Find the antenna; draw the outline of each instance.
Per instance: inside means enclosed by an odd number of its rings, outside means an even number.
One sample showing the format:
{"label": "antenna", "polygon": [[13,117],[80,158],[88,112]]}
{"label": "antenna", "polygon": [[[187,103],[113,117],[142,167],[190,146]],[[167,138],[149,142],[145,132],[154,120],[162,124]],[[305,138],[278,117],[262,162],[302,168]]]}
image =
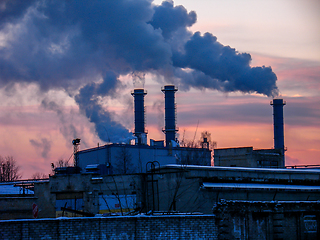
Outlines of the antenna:
{"label": "antenna", "polygon": [[199,122],[199,120],[198,120],[195,132],[194,137],[192,143],[192,147],[194,147],[194,143],[196,136],[198,128]]}
{"label": "antenna", "polygon": [[109,144],[110,143],[111,143],[109,135],[107,128],[103,126],[103,127],[105,130],[107,134]]}
{"label": "antenna", "polygon": [[181,143],[181,146],[185,146],[184,143],[185,136],[185,132],[186,130],[184,128],[183,135]]}

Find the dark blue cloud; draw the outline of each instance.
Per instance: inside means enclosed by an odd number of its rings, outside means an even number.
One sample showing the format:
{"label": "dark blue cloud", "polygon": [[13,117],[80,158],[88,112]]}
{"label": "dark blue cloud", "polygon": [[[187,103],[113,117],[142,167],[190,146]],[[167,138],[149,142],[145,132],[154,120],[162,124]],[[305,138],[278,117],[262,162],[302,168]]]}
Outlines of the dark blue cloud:
{"label": "dark blue cloud", "polygon": [[[78,81],[85,76],[103,76],[105,72],[111,70],[121,74],[126,74],[133,71],[148,71],[160,69],[171,63],[171,50],[169,44],[164,41],[160,30],[156,30],[147,22],[151,19],[153,12],[151,3],[145,0],[93,1],[77,1],[73,0],[63,1],[46,0],[42,1],[30,2],[29,11],[21,11],[20,22],[11,21],[19,26],[13,31],[14,38],[9,41],[6,46],[0,49],[0,65],[1,71],[0,78],[1,84],[6,84],[10,81],[16,81],[37,82],[44,91],[53,87],[60,88],[69,88],[74,81]],[[0,31],[5,32],[12,30],[12,26],[5,20]]]}
{"label": "dark blue cloud", "polygon": [[[119,88],[119,76],[134,72],[143,74],[151,72],[180,79],[180,88],[186,90],[192,87],[214,89],[222,91],[241,91],[247,93],[255,92],[271,95],[277,93],[276,76],[269,67],[250,67],[251,56],[247,54],[241,54],[231,47],[220,44],[212,34],[192,33],[187,29],[196,22],[196,15],[194,11],[189,12],[182,6],[174,6],[173,2],[167,1],[158,6],[153,4],[151,0],[119,0],[115,1],[99,0],[24,0],[5,0],[0,2],[0,35],[4,40],[0,46],[0,87],[9,87],[17,83],[37,83],[43,92],[53,89],[62,89],[73,95],[81,110],[89,119],[96,124],[96,131],[103,140],[108,139],[100,133],[107,126],[111,126],[123,135],[129,134],[127,130],[119,124],[112,121],[111,115],[106,108],[100,105],[99,97],[109,96]],[[110,76],[110,71],[115,76]]]}
{"label": "dark blue cloud", "polygon": [[9,22],[9,23],[13,21],[13,22],[21,18],[27,10],[36,0],[1,0],[0,3],[0,27],[5,24]]}
{"label": "dark blue cloud", "polygon": [[196,22],[197,18],[196,13],[192,11],[188,13],[186,9],[182,5],[174,7],[173,2],[164,1],[161,5],[153,7],[155,12],[150,23],[155,29],[162,29],[162,34],[164,38],[168,39],[178,30],[182,28],[184,29],[191,26]]}
{"label": "dark blue cloud", "polygon": [[[188,68],[199,71],[205,75],[196,81],[185,81],[186,77],[181,79],[182,83],[198,88],[208,88],[222,90],[226,92],[239,91],[247,93],[256,92],[270,96],[279,94],[276,84],[277,77],[270,67],[250,67],[251,58],[250,54],[244,53],[239,53],[234,49],[228,46],[224,46],[218,42],[216,37],[209,33],[205,33],[202,37],[198,31],[186,42],[184,51],[174,51],[173,56],[173,65],[180,68]],[[194,71],[190,71],[188,75],[194,75]]]}

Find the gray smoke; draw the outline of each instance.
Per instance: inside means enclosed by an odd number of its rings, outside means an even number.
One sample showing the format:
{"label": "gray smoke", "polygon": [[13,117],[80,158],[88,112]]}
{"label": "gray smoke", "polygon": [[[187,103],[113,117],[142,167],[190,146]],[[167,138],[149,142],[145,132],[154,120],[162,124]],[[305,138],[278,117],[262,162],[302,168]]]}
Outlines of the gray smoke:
{"label": "gray smoke", "polygon": [[51,141],[45,138],[41,138],[40,140],[30,139],[29,141],[34,148],[38,151],[41,151],[41,155],[44,159],[48,158],[49,152],[50,154],[51,146]]}
{"label": "gray smoke", "polygon": [[277,77],[270,67],[250,67],[251,58],[250,54],[244,53],[239,53],[234,49],[228,46],[224,46],[218,42],[216,37],[209,33],[205,33],[202,37],[198,31],[185,43],[184,52],[176,51],[173,52],[173,65],[179,68],[176,71],[181,73],[180,68],[189,68],[193,70],[183,74],[192,76],[181,78],[183,85],[201,88],[218,89],[226,92],[239,91],[246,93],[256,92],[270,96],[273,95],[277,95],[278,91],[276,84]]}
{"label": "gray smoke", "polygon": [[[81,129],[79,132],[79,123],[73,118],[74,114],[72,109],[70,112],[66,112],[64,108],[58,103],[55,101],[46,98],[42,100],[41,105],[41,109],[44,110],[49,110],[55,112],[59,120],[59,128],[60,132],[64,137],[69,145],[71,141],[70,139],[73,139],[79,137],[77,136],[82,136],[82,134]],[[81,143],[85,145],[86,142],[85,139]]]}
{"label": "gray smoke", "polygon": [[128,130],[120,124],[116,122],[112,119],[111,113],[105,108],[101,105],[100,100],[101,97],[110,96],[114,96],[114,89],[121,85],[121,82],[117,79],[117,75],[112,72],[108,72],[104,79],[102,83],[92,83],[88,84],[81,88],[79,94],[74,97],[79,106],[83,114],[86,115],[90,122],[93,122],[95,125],[95,129],[100,139],[106,142],[126,142],[130,138],[130,134]]}
{"label": "gray smoke", "polygon": [[108,142],[130,137],[128,130],[113,120],[112,115],[101,102],[102,97],[115,97],[114,93],[122,86],[118,80],[121,75],[137,73],[141,76],[149,72],[172,77],[180,81],[180,89],[199,88],[215,89],[226,92],[239,91],[247,93],[256,92],[270,96],[277,95],[276,76],[270,67],[250,67],[251,55],[244,53],[238,53],[235,49],[221,45],[211,33],[192,33],[187,29],[196,22],[196,13],[187,11],[183,6],[174,6],[173,2],[167,0],[160,5],[155,5],[149,0],[119,0],[115,1],[69,0],[1,0],[0,5],[0,88],[8,87],[21,83],[36,83],[44,93],[52,89],[63,90],[74,97],[82,113],[93,123],[100,138]]}
{"label": "gray smoke", "polygon": [[197,18],[196,13],[192,10],[189,14],[183,6],[176,6],[175,8],[172,1],[164,1],[161,5],[153,7],[155,11],[152,17],[152,19],[149,23],[156,29],[161,29],[163,37],[167,40],[171,38],[180,30],[186,30],[187,27],[190,27],[196,22]]}

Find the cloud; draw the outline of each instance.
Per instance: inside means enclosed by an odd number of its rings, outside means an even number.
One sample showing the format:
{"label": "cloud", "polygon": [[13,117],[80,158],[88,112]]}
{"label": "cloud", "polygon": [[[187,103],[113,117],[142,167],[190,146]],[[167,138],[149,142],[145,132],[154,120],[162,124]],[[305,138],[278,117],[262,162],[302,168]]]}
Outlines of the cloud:
{"label": "cloud", "polygon": [[[163,75],[167,81],[177,81],[184,90],[192,88],[207,89],[215,89],[225,92],[261,93],[269,96],[277,94],[276,76],[270,67],[250,67],[251,58],[250,54],[240,53],[228,46],[224,46],[210,33],[192,33],[187,29],[196,22],[196,13],[187,11],[183,6],[174,6],[173,2],[167,1],[158,6],[147,0],[89,1],[64,0],[60,1],[46,0],[33,0],[25,1],[16,0],[12,1],[3,1],[0,6],[0,39],[4,39],[0,45],[0,88],[7,88],[17,83],[36,84],[44,95],[52,89],[62,90],[75,98],[80,110],[95,126],[95,130],[103,141],[118,141],[129,136],[129,131],[112,117],[113,113],[108,111],[108,107],[103,105],[103,98],[116,97],[114,93],[121,89],[121,85],[118,79],[127,74],[137,73],[142,76],[148,73]],[[110,135],[115,137],[111,140]]]}
{"label": "cloud", "polygon": [[292,125],[297,127],[314,126],[319,126],[320,124],[320,108],[319,110],[320,102],[320,97],[286,97],[285,99],[287,103],[285,107],[284,108],[284,115],[286,124]]}
{"label": "cloud", "polygon": [[288,155],[285,156],[286,166],[292,166],[299,165],[303,164],[300,162],[302,161],[296,158],[291,157]]}
{"label": "cloud", "polygon": [[152,19],[149,23],[156,29],[161,29],[163,37],[166,39],[172,38],[175,33],[180,29],[185,29],[186,27],[190,27],[196,22],[197,18],[196,12],[192,11],[188,13],[186,9],[182,5],[174,7],[173,1],[163,1],[161,5],[154,7],[154,13]]}
{"label": "cloud", "polygon": [[319,95],[320,85],[319,77],[320,75],[320,62],[301,59],[289,58],[284,58],[278,57],[259,54],[253,54],[254,63],[255,65],[264,64],[272,65],[274,71],[277,75],[278,79],[277,83],[279,88],[280,94],[285,97],[302,96],[313,96],[315,97]]}

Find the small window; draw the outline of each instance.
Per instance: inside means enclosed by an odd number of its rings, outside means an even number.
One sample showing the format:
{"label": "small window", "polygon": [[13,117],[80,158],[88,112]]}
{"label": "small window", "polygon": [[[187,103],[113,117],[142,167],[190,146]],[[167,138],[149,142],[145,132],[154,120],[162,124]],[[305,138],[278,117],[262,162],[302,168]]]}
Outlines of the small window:
{"label": "small window", "polygon": [[276,161],[272,161],[271,164],[271,166],[278,166],[278,162]]}

